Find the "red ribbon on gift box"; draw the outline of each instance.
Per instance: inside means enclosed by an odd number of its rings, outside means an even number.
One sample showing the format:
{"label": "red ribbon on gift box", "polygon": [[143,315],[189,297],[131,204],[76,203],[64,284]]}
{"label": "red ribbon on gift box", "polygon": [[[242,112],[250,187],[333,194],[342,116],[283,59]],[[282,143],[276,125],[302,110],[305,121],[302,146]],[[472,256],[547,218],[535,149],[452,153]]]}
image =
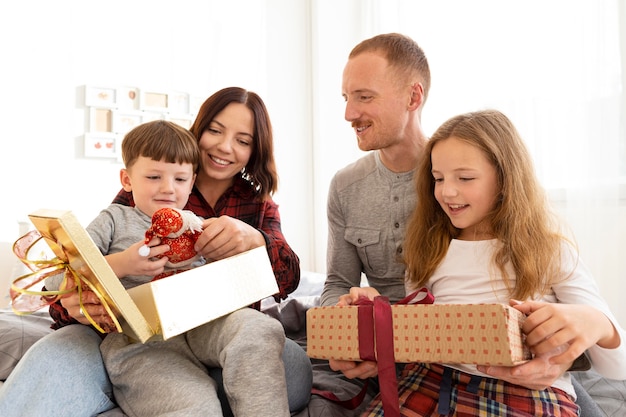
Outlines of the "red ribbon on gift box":
{"label": "red ribbon on gift box", "polygon": [[[378,366],[378,376],[383,409],[385,417],[400,417],[399,409],[398,388],[394,355],[393,319],[391,306],[387,297],[378,296],[371,300],[366,297],[360,297],[354,305],[358,306],[357,312],[359,347],[359,355],[362,360],[376,361]],[[363,400],[368,387],[367,380],[361,391],[353,398],[346,400],[341,400],[332,392],[313,389],[311,393],[319,395],[350,409],[355,409]],[[430,304],[434,303],[434,297],[425,287],[412,293],[397,303],[402,305],[413,304]]]}

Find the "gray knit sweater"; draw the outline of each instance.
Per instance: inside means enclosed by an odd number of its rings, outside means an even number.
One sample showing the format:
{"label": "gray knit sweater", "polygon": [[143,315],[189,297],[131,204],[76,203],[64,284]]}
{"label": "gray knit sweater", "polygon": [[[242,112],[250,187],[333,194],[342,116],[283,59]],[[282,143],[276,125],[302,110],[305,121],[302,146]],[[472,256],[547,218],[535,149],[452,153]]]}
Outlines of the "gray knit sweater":
{"label": "gray knit sweater", "polygon": [[335,305],[339,296],[347,293],[350,287],[361,285],[361,273],[364,273],[370,286],[375,287],[381,294],[389,297],[392,303],[404,297],[404,266],[400,261],[404,234],[408,219],[415,206],[416,200],[413,178],[414,170],[406,173],[395,173],[387,169],[381,162],[377,151],[373,151],[336,173],[330,184],[328,202],[327,278],[321,298],[321,305]]}

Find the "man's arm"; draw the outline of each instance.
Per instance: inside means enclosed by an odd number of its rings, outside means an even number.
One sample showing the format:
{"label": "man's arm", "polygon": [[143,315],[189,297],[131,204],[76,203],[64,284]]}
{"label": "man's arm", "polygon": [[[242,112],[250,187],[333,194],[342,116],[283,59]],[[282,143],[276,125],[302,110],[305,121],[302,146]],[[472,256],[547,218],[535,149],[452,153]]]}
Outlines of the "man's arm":
{"label": "man's arm", "polygon": [[346,222],[344,216],[344,210],[339,199],[337,191],[336,176],[330,183],[327,208],[328,226],[327,261],[327,276],[321,296],[321,306],[328,306],[336,305],[340,296],[349,293],[351,287],[360,287],[362,264],[355,247],[345,239]]}

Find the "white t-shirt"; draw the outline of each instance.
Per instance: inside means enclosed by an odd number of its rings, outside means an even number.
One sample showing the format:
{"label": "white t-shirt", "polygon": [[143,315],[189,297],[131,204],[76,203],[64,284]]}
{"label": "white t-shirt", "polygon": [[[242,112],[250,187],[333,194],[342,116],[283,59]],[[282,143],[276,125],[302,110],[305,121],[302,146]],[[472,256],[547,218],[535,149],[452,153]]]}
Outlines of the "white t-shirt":
{"label": "white t-shirt", "polygon": [[[435,298],[435,304],[461,304],[498,303],[509,304],[509,293],[502,279],[500,272],[491,261],[493,253],[499,244],[499,240],[467,241],[452,239],[447,254],[426,285]],[[539,298],[540,301],[591,305],[604,313],[618,330],[622,341],[621,345],[615,349],[605,349],[595,345],[588,349],[587,353],[594,369],[604,376],[613,379],[626,379],[626,345],[623,341],[626,334],[610,310],[605,300],[601,297],[595,280],[582,263],[571,246],[565,243],[562,258],[562,276],[558,277],[551,293]],[[568,372],[555,381],[553,386],[575,396]],[[477,371],[476,366],[467,364],[449,366],[475,375],[488,376]],[[509,277],[514,280],[515,276],[513,269],[508,265]],[[407,293],[416,290],[407,285]]]}

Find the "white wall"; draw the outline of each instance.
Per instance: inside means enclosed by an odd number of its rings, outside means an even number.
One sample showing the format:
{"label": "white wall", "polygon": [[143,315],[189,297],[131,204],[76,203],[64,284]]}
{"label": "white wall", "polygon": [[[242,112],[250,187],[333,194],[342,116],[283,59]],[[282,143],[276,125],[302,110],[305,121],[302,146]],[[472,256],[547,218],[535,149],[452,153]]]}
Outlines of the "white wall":
{"label": "white wall", "polygon": [[119,189],[119,163],[111,160],[87,159],[83,157],[82,135],[87,125],[80,86],[136,86],[160,91],[179,90],[205,97],[224,86],[237,85],[258,92],[266,102],[274,123],[276,155],[281,183],[275,199],[280,205],[284,231],[289,241],[302,258],[303,267],[311,266],[310,223],[302,220],[312,218],[310,147],[311,129],[308,80],[311,75],[308,57],[310,40],[305,29],[308,25],[308,3],[285,0],[204,1],[116,0],[103,3],[74,0],[55,2],[36,0],[0,3],[0,30],[2,63],[0,112],[4,134],[0,145],[3,204],[0,219],[0,241],[13,241],[17,234],[17,221],[38,208],[71,209],[85,225],[111,201]]}

